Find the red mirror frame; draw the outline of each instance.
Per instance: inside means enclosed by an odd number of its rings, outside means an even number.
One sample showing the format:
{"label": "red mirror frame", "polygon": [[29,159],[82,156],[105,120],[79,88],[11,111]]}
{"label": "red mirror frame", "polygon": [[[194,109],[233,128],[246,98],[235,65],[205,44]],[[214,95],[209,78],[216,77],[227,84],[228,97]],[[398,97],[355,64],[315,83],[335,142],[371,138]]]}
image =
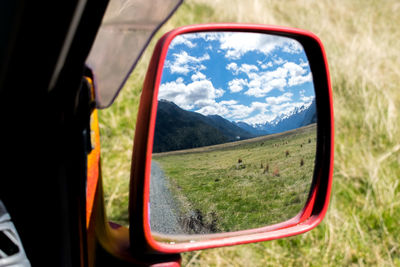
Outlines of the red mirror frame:
{"label": "red mirror frame", "polygon": [[[130,238],[132,251],[141,251],[146,254],[163,254],[178,253],[196,250],[264,241],[282,238],[303,233],[312,229],[318,225],[324,217],[328,207],[330,196],[333,168],[334,126],[332,98],[330,79],[326,56],[322,43],[317,36],[310,32],[298,29],[276,26],[244,24],[206,24],[181,27],[165,34],[158,42],[153,53],[144,83],[139,110],[134,143],[130,188],[130,201],[129,205],[130,219]],[[318,124],[317,129],[317,150],[313,181],[309,198],[305,207],[299,215],[285,222],[265,227],[237,232],[207,235],[210,239],[184,243],[170,244],[158,242],[152,237],[149,223],[148,210],[150,179],[150,173],[157,106],[157,97],[163,69],[163,65],[170,43],[176,36],[181,34],[208,31],[228,31],[251,32],[270,34],[292,38],[301,43],[307,55],[313,76],[316,98]]]}

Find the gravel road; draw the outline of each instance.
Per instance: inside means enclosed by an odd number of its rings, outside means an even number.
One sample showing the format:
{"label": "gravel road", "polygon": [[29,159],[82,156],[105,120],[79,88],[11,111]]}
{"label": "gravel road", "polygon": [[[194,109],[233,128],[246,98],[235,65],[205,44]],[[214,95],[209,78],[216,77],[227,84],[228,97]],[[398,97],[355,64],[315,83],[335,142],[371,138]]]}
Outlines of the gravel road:
{"label": "gravel road", "polygon": [[182,234],[183,232],[179,224],[176,211],[177,211],[176,205],[170,192],[168,188],[168,183],[166,179],[163,171],[158,163],[152,160],[151,170],[150,189],[150,206],[149,210],[150,214],[150,223],[152,231],[155,231],[164,234]]}

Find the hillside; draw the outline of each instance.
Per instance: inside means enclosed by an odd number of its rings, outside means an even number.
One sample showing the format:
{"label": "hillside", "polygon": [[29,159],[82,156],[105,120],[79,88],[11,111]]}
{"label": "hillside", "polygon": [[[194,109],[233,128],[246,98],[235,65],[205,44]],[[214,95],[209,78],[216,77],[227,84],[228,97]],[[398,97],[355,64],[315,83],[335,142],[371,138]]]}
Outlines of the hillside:
{"label": "hillside", "polygon": [[242,129],[231,122],[217,115],[205,116],[198,113],[184,110],[180,108],[172,102],[161,100],[158,103],[156,123],[154,139],[153,152],[162,152],[185,149],[200,147],[247,139],[255,136]]}

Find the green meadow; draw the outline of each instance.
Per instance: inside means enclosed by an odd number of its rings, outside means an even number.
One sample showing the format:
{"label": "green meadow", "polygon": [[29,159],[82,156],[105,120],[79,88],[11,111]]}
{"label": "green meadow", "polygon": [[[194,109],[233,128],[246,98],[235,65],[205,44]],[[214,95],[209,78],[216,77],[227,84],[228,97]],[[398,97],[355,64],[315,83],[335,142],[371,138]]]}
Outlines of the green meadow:
{"label": "green meadow", "polygon": [[152,159],[160,164],[165,174],[169,188],[179,207],[179,220],[182,228],[187,233],[197,234],[202,233],[228,232],[261,227],[285,221],[297,215],[305,205],[309,193],[313,175],[316,147],[316,124],[283,133],[209,147],[154,154]]}
{"label": "green meadow", "polygon": [[100,112],[100,118],[103,176],[107,214],[112,221],[128,225],[128,192],[133,141],[139,101],[144,77],[155,42],[164,33],[179,26],[198,23],[227,22],[258,23],[296,27],[308,30],[319,36],[325,47],[331,75],[335,117],[335,162],[331,201],[326,217],[318,227],[302,235],[266,242],[184,253],[182,266],[400,266],[400,184],[399,180],[400,174],[400,51],[400,3],[396,0],[375,1],[371,0],[312,0],[308,1],[236,0],[187,0],[156,35],[113,106]]}

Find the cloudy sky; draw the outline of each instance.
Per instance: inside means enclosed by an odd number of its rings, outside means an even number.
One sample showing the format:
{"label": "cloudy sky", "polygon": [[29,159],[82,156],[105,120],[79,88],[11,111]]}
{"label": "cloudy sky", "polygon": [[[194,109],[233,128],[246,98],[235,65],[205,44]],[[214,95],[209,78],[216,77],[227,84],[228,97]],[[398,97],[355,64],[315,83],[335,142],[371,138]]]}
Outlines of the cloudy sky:
{"label": "cloudy sky", "polygon": [[174,102],[183,109],[198,112],[205,115],[219,115],[231,121],[242,121],[252,124],[257,124],[271,121],[280,115],[289,113],[297,107],[310,104],[315,96],[311,73],[307,58],[300,43],[288,38],[277,36],[255,33],[221,32],[211,32],[180,35],[175,38],[170,45],[164,66],[158,99],[163,99]]}

